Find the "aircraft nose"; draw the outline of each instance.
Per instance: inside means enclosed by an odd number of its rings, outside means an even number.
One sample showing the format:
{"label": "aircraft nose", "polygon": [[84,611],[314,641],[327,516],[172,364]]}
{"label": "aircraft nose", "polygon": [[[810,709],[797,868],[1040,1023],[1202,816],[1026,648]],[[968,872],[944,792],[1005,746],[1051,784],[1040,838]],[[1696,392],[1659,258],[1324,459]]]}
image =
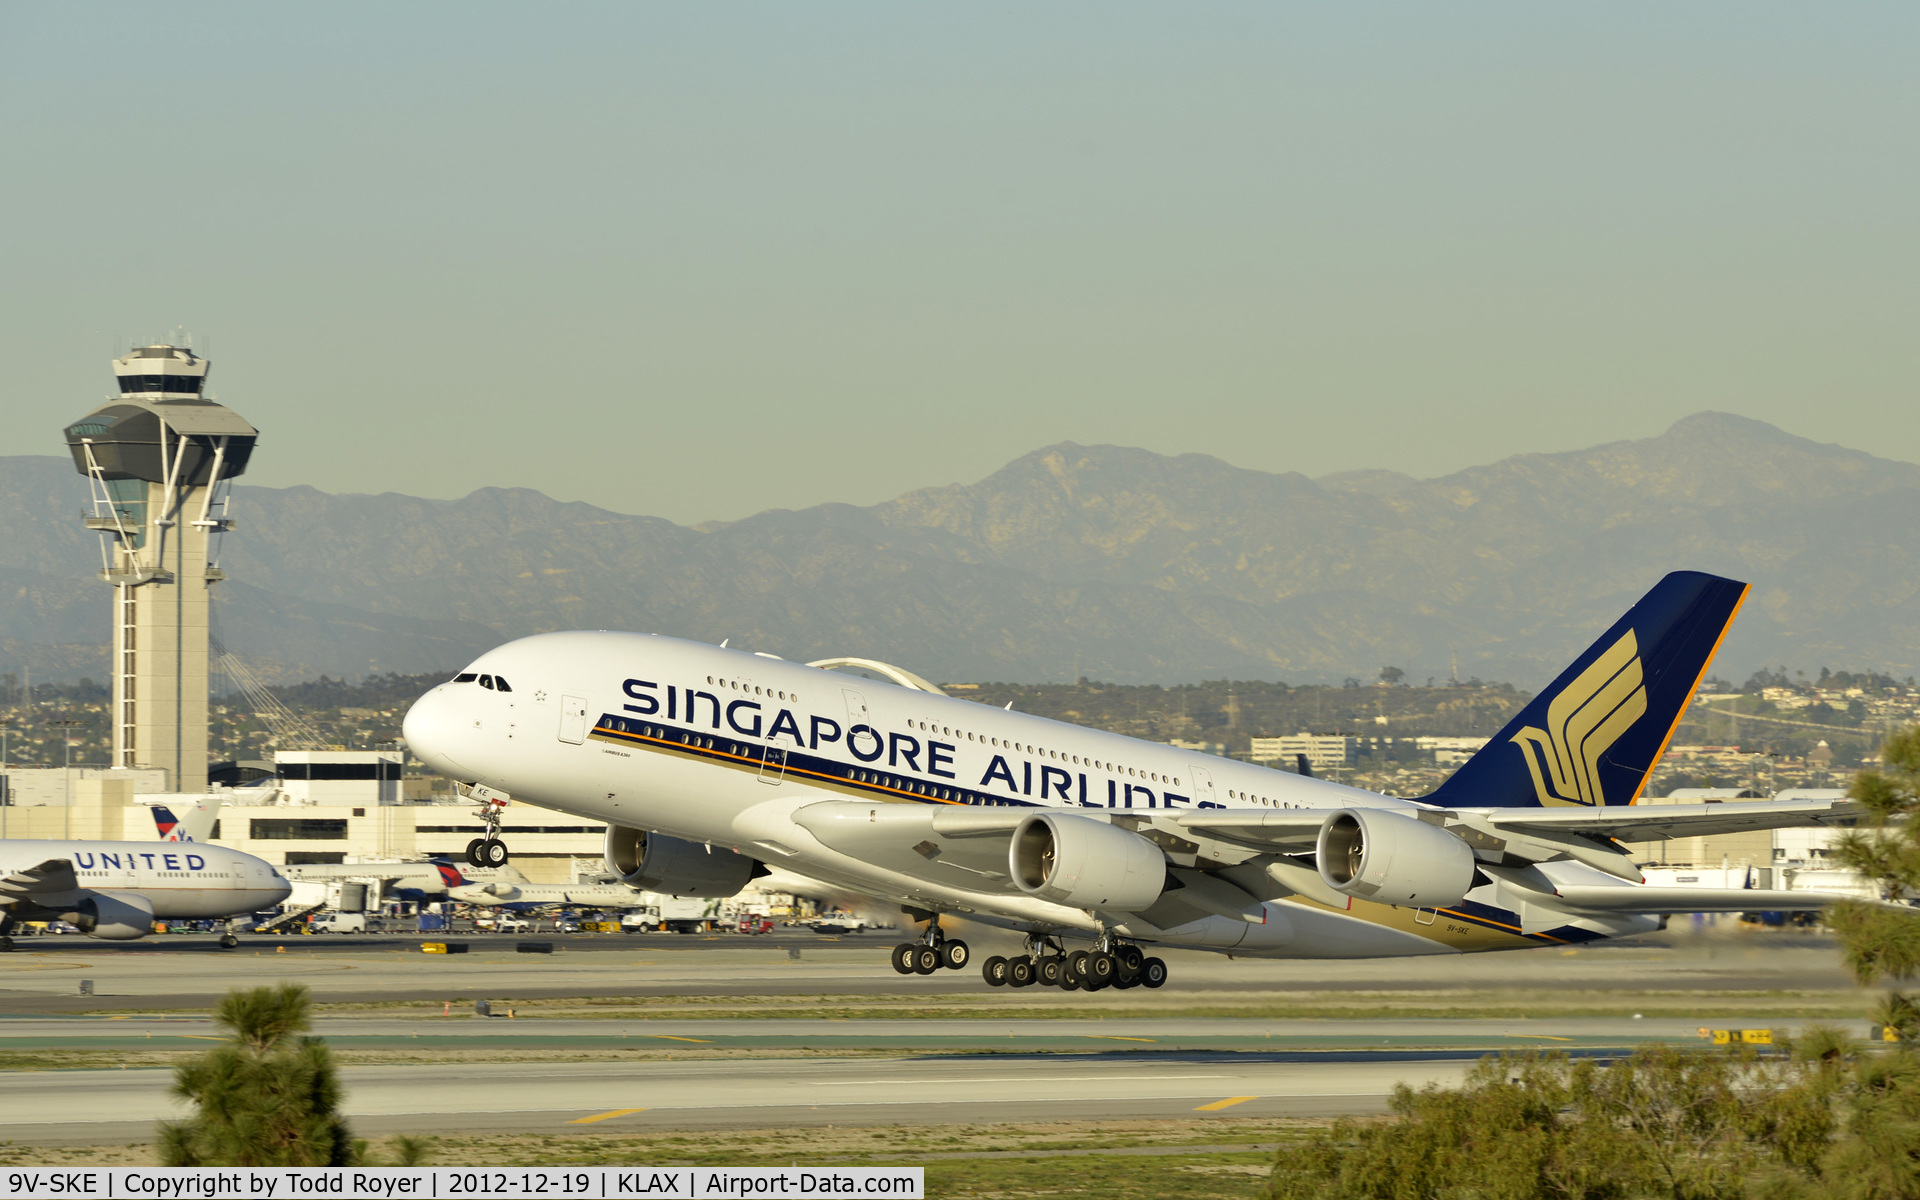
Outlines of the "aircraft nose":
{"label": "aircraft nose", "polygon": [[404,719],[402,731],[408,750],[436,773],[449,776],[468,774],[451,755],[463,726],[448,693],[448,685],[442,684],[429,691],[414,703]]}

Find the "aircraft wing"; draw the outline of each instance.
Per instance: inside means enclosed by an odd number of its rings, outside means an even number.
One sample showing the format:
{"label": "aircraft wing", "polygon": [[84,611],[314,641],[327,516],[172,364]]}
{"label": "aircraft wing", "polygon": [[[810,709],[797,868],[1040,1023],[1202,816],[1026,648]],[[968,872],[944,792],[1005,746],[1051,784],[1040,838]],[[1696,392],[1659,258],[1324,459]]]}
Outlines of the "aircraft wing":
{"label": "aircraft wing", "polygon": [[[1866,813],[1862,805],[1844,798],[1668,805],[1440,810],[1448,818],[1468,818],[1474,826],[1512,834],[1534,834],[1549,839],[1571,834],[1628,841],[1648,841],[1788,827],[1852,825]],[[1321,825],[1338,810],[1301,809],[1270,811],[1201,809],[1182,811],[1170,817],[1176,824],[1234,842],[1295,853],[1313,850]]]}
{"label": "aircraft wing", "polygon": [[1624,841],[1647,841],[1789,827],[1850,825],[1866,814],[1859,802],[1842,799],[1747,801],[1678,805],[1642,805],[1461,810],[1501,831],[1532,832],[1549,835],[1570,833],[1613,838]]}
{"label": "aircraft wing", "polygon": [[1194,809],[1171,814],[1170,819],[1182,827],[1246,846],[1281,853],[1303,853],[1315,850],[1319,832],[1327,820],[1340,809],[1249,810],[1245,809]]}
{"label": "aircraft wing", "polygon": [[852,801],[826,800],[804,806],[793,813],[793,820],[832,850],[860,858],[876,866],[940,884],[979,891],[1019,893],[1008,874],[1009,839],[1017,825],[1034,810],[953,806],[877,804]]}
{"label": "aircraft wing", "polygon": [[0,879],[0,905],[24,900],[34,904],[45,904],[59,900],[71,899],[80,889],[71,861],[66,859],[48,859],[34,866],[13,870]]}

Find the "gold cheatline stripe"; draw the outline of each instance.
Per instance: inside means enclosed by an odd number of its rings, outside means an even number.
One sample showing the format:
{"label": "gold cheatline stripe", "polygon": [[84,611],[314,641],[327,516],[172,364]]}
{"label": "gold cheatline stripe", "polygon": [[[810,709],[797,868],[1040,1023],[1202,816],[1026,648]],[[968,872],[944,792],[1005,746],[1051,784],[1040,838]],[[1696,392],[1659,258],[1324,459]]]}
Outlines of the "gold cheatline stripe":
{"label": "gold cheatline stripe", "polygon": [[[826,783],[855,790],[877,790],[919,801],[956,805],[963,805],[965,801],[946,799],[876,783],[865,783],[840,778],[798,766],[783,767],[783,773],[807,776]],[[655,743],[669,749],[678,748],[702,754],[733,760],[747,766],[764,765],[761,761],[717,749],[697,748],[650,735],[638,734],[596,727],[588,735]]]}

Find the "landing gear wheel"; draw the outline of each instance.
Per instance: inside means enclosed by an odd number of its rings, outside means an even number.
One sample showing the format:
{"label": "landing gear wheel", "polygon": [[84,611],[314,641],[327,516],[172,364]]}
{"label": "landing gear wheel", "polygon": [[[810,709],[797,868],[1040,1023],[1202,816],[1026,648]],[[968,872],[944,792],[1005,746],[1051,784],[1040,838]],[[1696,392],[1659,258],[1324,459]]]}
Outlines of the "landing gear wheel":
{"label": "landing gear wheel", "polygon": [[0,952],[10,952],[13,948],[13,939],[9,936],[0,936]]}
{"label": "landing gear wheel", "polygon": [[1168,970],[1164,961],[1156,957],[1149,957],[1144,960],[1140,975],[1140,983],[1150,989],[1157,989],[1167,981]]}
{"label": "landing gear wheel", "polygon": [[1064,991],[1070,992],[1080,990],[1084,987],[1081,981],[1069,977],[1062,973],[1058,986]]}
{"label": "landing gear wheel", "polygon": [[1009,960],[1000,956],[994,956],[985,961],[982,972],[984,981],[991,987],[1006,986],[1009,982]]}
{"label": "landing gear wheel", "polygon": [[487,843],[485,838],[475,838],[468,843],[465,854],[465,859],[468,865],[477,867],[486,865],[481,856],[483,852],[482,847]]}
{"label": "landing gear wheel", "polygon": [[1087,951],[1081,950],[1076,950],[1065,957],[1063,965],[1065,973],[1074,979],[1085,979],[1085,968],[1089,955]]}
{"label": "landing gear wheel", "polygon": [[1094,951],[1089,953],[1082,967],[1082,979],[1092,991],[1108,986],[1115,980],[1119,966],[1112,955],[1101,951]]}
{"label": "landing gear wheel", "polygon": [[1031,985],[1035,980],[1033,960],[1025,955],[1008,960],[1008,982],[1011,987],[1022,988]]}
{"label": "landing gear wheel", "polygon": [[238,945],[238,941],[237,937],[230,933],[221,935],[218,941],[219,946],[224,949],[232,949]]}
{"label": "landing gear wheel", "polygon": [[1038,960],[1035,965],[1036,982],[1044,986],[1060,986],[1064,975],[1063,960],[1058,956],[1050,955]]}
{"label": "landing gear wheel", "polygon": [[505,843],[496,839],[488,839],[481,842],[479,853],[483,861],[479,865],[496,868],[507,865],[510,855]]}
{"label": "landing gear wheel", "polygon": [[1124,972],[1128,974],[1138,974],[1145,960],[1144,952],[1137,946],[1129,944],[1118,948],[1114,953]]}
{"label": "landing gear wheel", "polygon": [[913,943],[902,943],[893,948],[891,955],[891,962],[894,970],[904,975],[914,973],[915,969],[914,958],[919,947]]}
{"label": "landing gear wheel", "polygon": [[930,975],[939,970],[942,964],[942,953],[937,949],[925,945],[914,947],[913,968],[920,975]]}
{"label": "landing gear wheel", "polygon": [[940,948],[944,967],[951,969],[964,969],[970,961],[970,947],[962,940],[951,940],[943,943]]}

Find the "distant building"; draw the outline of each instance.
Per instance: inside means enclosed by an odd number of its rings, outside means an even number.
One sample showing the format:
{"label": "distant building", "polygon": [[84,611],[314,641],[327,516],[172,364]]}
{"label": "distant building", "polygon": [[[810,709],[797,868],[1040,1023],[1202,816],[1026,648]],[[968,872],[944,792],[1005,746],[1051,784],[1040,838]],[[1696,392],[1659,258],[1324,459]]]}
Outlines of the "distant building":
{"label": "distant building", "polygon": [[287,751],[278,752],[275,761],[277,782],[287,804],[341,804],[361,807],[398,804],[401,799],[403,760],[400,751]]}
{"label": "distant building", "polygon": [[1413,739],[1417,748],[1433,754],[1435,765],[1443,767],[1457,767],[1463,764],[1487,744],[1489,739],[1480,737],[1448,736],[1424,736]]}
{"label": "distant building", "polygon": [[1305,755],[1310,766],[1316,771],[1345,767],[1353,761],[1354,739],[1343,735],[1317,735],[1303,732],[1292,736],[1250,739],[1249,759],[1255,762],[1275,763],[1291,767],[1297,760],[1297,756]]}
{"label": "distant building", "polygon": [[1172,747],[1195,752],[1217,756],[1225,756],[1227,752],[1224,744],[1219,742],[1191,741],[1177,738],[1168,740],[1167,744]]}

